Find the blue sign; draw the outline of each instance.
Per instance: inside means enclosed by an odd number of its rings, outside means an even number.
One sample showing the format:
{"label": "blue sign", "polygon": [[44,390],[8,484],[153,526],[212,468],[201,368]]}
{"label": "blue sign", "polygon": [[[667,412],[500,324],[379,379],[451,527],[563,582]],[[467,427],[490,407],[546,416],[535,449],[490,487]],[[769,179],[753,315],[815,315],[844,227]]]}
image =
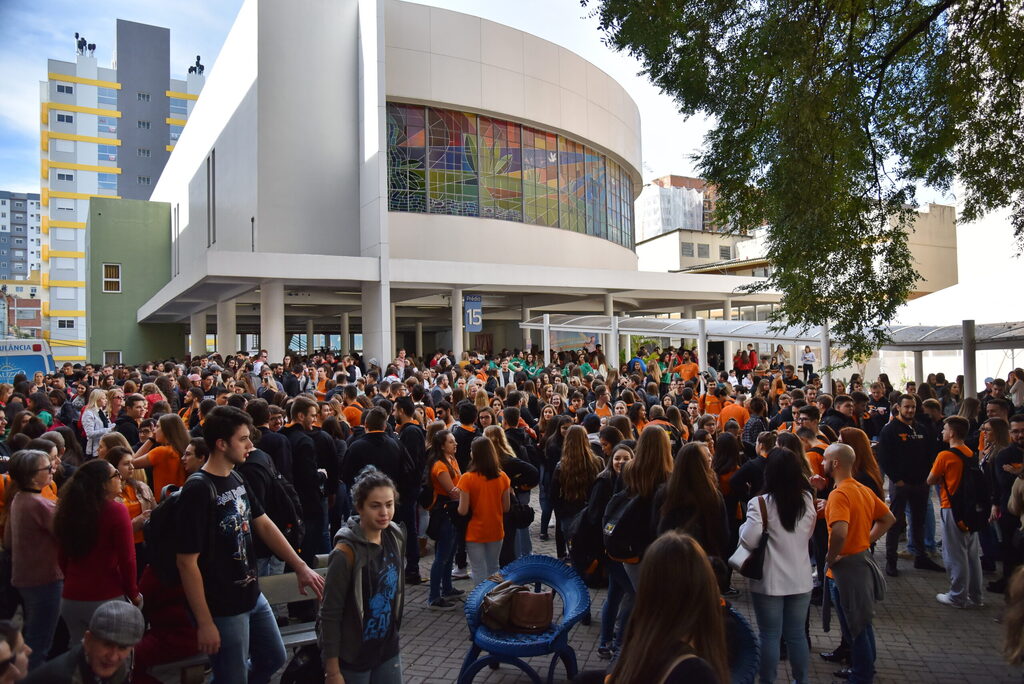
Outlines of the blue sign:
{"label": "blue sign", "polygon": [[482,295],[464,295],[463,303],[464,311],[464,325],[466,332],[475,333],[482,332]]}

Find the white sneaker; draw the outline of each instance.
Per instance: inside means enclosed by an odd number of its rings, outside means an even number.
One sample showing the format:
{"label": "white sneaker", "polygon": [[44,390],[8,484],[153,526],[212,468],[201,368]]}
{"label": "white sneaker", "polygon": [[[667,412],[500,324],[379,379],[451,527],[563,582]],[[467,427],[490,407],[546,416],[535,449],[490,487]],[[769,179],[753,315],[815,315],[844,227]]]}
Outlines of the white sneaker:
{"label": "white sneaker", "polygon": [[470,576],[467,568],[459,568],[455,567],[457,568],[453,568],[451,575],[452,579],[461,580],[465,579],[469,579]]}
{"label": "white sneaker", "polygon": [[964,608],[966,605],[953,599],[949,593],[940,593],[936,595],[936,600],[940,603],[953,607],[960,608]]}

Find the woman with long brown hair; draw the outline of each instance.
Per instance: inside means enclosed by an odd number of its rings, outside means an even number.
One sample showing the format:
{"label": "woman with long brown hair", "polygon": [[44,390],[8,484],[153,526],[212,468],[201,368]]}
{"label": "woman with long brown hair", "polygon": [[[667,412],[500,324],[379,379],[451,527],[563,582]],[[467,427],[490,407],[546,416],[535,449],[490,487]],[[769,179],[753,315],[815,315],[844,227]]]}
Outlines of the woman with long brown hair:
{"label": "woman with long brown hair", "polygon": [[[707,556],[697,541],[685,534],[670,531],[649,546],[639,576],[639,585],[621,654],[610,676],[610,684],[698,682],[716,682],[723,684],[729,681],[724,622],[717,582]],[[665,582],[665,577],[675,577],[675,581]]]}
{"label": "woman with long brown hair", "polygon": [[498,570],[500,549],[504,534],[503,516],[510,508],[511,495],[510,479],[501,469],[497,454],[491,441],[485,437],[476,437],[471,444],[469,469],[458,480],[459,498],[458,511],[460,515],[471,515],[466,532],[466,545],[471,567],[473,580],[478,583]]}
{"label": "woman with long brown hair", "polygon": [[556,524],[560,526],[567,543],[573,542],[565,533],[565,524],[586,506],[591,488],[604,466],[602,460],[595,455],[591,448],[585,428],[579,425],[573,425],[568,428],[563,445],[561,458],[554,470],[551,488]]}
{"label": "woman with long brown hair", "polygon": [[728,519],[723,497],[718,491],[716,480],[709,467],[709,455],[704,444],[692,442],[683,446],[678,452],[672,472],[665,487],[655,496],[654,505],[659,517],[656,530],[659,534],[672,530],[682,531],[694,537],[702,546],[708,555],[720,558],[724,561],[731,549]]}
{"label": "woman with long brown hair", "polygon": [[840,430],[839,441],[852,447],[856,455],[853,471],[853,478],[870,489],[884,501],[883,490],[883,481],[881,471],[871,447],[870,440],[865,432],[859,428],[845,427]]}
{"label": "woman with long brown hair", "polygon": [[153,466],[153,489],[157,502],[163,497],[163,488],[168,485],[184,486],[185,474],[181,459],[190,441],[190,436],[181,418],[175,414],[165,414],[160,416],[154,436],[141,445],[134,455],[133,466],[137,469]]}
{"label": "woman with long brown hair", "polygon": [[[668,481],[672,471],[672,461],[668,433],[659,426],[646,427],[641,434],[634,451],[634,458],[622,470],[624,489],[628,496],[638,498],[637,505],[649,512],[642,517],[646,520],[655,520],[654,498],[658,488]],[[655,530],[652,523],[642,538],[636,540],[639,557],[621,560],[635,591],[640,574],[639,563],[646,548],[655,538]]]}
{"label": "woman with long brown hair", "polygon": [[[484,428],[483,435],[491,441],[497,453],[501,468],[511,481],[512,501],[529,506],[531,490],[540,483],[540,474],[538,469],[525,460],[525,450],[518,444],[514,447],[507,438],[504,430],[498,424]],[[499,562],[502,566],[522,556],[533,552],[528,527],[520,529],[513,527],[506,518],[505,525],[505,535],[500,553]],[[518,448],[523,457],[517,452]]]}

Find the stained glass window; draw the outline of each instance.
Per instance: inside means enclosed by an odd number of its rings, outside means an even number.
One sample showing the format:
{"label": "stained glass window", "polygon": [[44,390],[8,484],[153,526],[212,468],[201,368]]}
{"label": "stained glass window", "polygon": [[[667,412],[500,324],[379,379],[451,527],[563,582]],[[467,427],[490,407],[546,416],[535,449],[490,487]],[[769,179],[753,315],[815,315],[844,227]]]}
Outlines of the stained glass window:
{"label": "stained glass window", "polygon": [[557,138],[555,134],[524,127],[522,131],[523,143],[523,187],[525,214],[525,220],[530,223],[555,227],[559,225],[558,202],[558,161]]}
{"label": "stained glass window", "polygon": [[425,212],[427,208],[425,107],[394,104],[387,104],[388,175],[389,209],[397,211]]}
{"label": "stained glass window", "polygon": [[523,193],[521,133],[521,126],[510,122],[481,117],[479,121],[479,132],[478,167],[480,171],[480,216],[505,220],[523,221]]}
{"label": "stained glass window", "polygon": [[586,207],[585,203],[586,193],[584,162],[584,145],[559,136],[558,146],[560,218],[560,227],[577,232],[586,232]]}
{"label": "stained glass window", "polygon": [[584,159],[586,210],[586,232],[590,235],[608,238],[604,157],[591,148],[585,148]]}
{"label": "stained glass window", "polygon": [[473,114],[430,108],[428,112],[427,126],[428,195],[428,212],[433,213],[466,216],[479,216],[479,175],[477,167],[477,117]]}

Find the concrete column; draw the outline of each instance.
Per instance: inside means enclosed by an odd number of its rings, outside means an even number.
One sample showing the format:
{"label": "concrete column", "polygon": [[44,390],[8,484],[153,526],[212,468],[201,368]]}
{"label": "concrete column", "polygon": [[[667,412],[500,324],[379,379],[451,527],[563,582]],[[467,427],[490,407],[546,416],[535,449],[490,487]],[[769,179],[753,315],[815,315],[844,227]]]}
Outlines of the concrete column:
{"label": "concrete column", "polygon": [[[527,328],[523,328],[523,351],[529,351],[532,346],[532,331]],[[530,320],[531,316],[531,311],[527,306],[522,306],[521,313],[521,319],[524,323]]]}
{"label": "concrete column", "polygon": [[381,282],[373,282],[367,281],[362,284],[362,321],[363,353],[367,359],[376,358],[384,365],[394,358],[394,352],[391,347],[392,341],[390,308],[390,292],[389,285]]}
{"label": "concrete column", "polygon": [[821,326],[820,340],[821,356],[819,363],[820,368],[818,372],[821,378],[821,382],[822,388],[830,394],[832,390],[831,375],[827,369],[831,364],[831,353],[829,327],[827,323]]}
{"label": "concrete column", "polygon": [[608,369],[618,368],[618,358],[619,354],[618,347],[619,338],[618,325],[618,319],[613,313],[610,320],[610,333],[608,336],[609,343],[605,350],[606,365]]}
{"label": "concrete column", "polygon": [[[391,345],[392,355],[397,354],[398,345],[397,342],[397,309],[396,304],[392,302],[390,306],[391,336]],[[389,357],[389,359],[393,357]]]}
{"label": "concrete column", "polygon": [[[685,305],[681,314],[682,319],[691,320],[695,317],[695,307],[692,305]],[[693,343],[690,338],[680,338],[680,347],[691,347]]]}
{"label": "concrete column", "polygon": [[803,352],[804,345],[794,344],[791,350],[791,357],[790,361],[798,375],[802,378],[802,365],[801,361]]}
{"label": "concrete column", "polygon": [[[733,367],[733,357],[735,353],[735,348],[736,342],[729,340],[724,342],[724,366],[727,371]],[[725,298],[723,305],[723,320],[732,320],[732,309],[733,307],[731,298]]]}
{"label": "concrete column", "polygon": [[698,338],[697,342],[699,362],[698,364],[701,369],[709,368],[708,357],[708,344],[706,328],[706,319],[702,317],[697,319],[698,329]]}
{"label": "concrete column", "polygon": [[216,322],[217,326],[216,337],[216,350],[224,360],[238,351],[236,336],[236,304],[235,299],[224,301],[216,304]]}
{"label": "concrete column", "polygon": [[975,320],[962,320],[962,327],[963,346],[964,364],[964,387],[962,393],[962,397],[976,396],[979,390],[977,381],[976,354],[977,349],[976,345]]}
{"label": "concrete column", "polygon": [[261,343],[268,353],[268,360],[274,363],[279,363],[285,355],[286,346],[285,339],[284,290],[283,281],[275,280],[262,283],[260,289],[260,335]]}
{"label": "concrete column", "polygon": [[[606,293],[604,296],[604,315],[610,317],[614,317],[614,296],[610,293]],[[609,349],[612,345],[610,333],[600,336],[604,339],[600,339],[607,355]]]}
{"label": "concrete column", "polygon": [[351,351],[350,313],[341,313],[340,349],[339,351],[343,354],[347,353]]}
{"label": "concrete column", "polygon": [[420,358],[425,358],[425,351],[423,341],[423,325],[422,321],[417,320],[415,324],[415,355]]}
{"label": "concrete column", "polygon": [[[622,342],[622,348],[624,351],[625,360],[627,363],[631,359],[633,354],[632,349],[632,343],[631,338],[628,334],[620,335]],[[628,317],[623,316],[624,319]]]}
{"label": "concrete column", "polygon": [[918,387],[924,383],[924,379],[925,377],[923,367],[923,350],[916,350],[913,352],[914,364],[914,374],[915,382]]}
{"label": "concrete column", "polygon": [[190,353],[193,358],[206,354],[207,314],[206,310],[201,312],[193,313],[190,318]]}
{"label": "concrete column", "polygon": [[550,326],[550,314],[546,313],[543,316],[542,344],[544,357],[544,363],[545,367],[551,364]]}
{"label": "concrete column", "polygon": [[306,355],[312,355],[314,344],[314,336],[315,332],[313,319],[308,319],[306,322]]}
{"label": "concrete column", "polygon": [[451,292],[451,316],[452,338],[452,349],[457,364],[461,359],[461,355],[464,350],[463,293],[461,288],[453,288]]}

